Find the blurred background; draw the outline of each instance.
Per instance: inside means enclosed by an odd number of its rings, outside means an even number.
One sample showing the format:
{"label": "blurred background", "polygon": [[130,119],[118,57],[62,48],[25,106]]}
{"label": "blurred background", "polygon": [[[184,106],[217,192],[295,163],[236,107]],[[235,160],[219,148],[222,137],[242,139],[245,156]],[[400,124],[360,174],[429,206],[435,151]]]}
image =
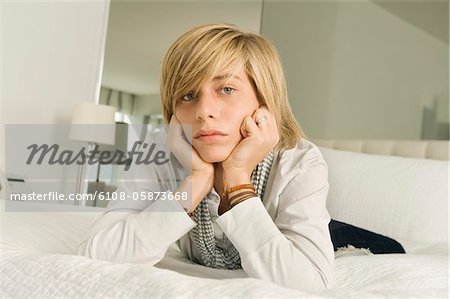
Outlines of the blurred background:
{"label": "blurred background", "polygon": [[[77,106],[84,102],[105,104],[116,108],[115,121],[124,124],[116,132],[115,147],[127,150],[134,141],[143,139],[147,132],[157,129],[162,123],[159,90],[160,65],[165,51],[182,33],[196,25],[214,22],[233,23],[247,30],[259,33],[271,40],[279,50],[286,75],[290,102],[296,118],[310,139],[436,139],[449,140],[449,2],[445,0],[290,0],[163,0],[40,0],[26,1],[0,0],[1,15],[0,130],[0,185],[4,186],[6,177],[14,176],[22,181],[38,181],[34,174],[39,168],[32,171],[12,158],[17,156],[17,149],[5,150],[6,139],[22,138],[26,146],[31,140],[28,136],[33,130],[23,127],[27,134],[19,134],[7,125],[45,125],[38,143],[43,144],[62,143],[58,126],[70,124]],[[76,179],[80,178],[76,165],[50,168],[55,186],[46,188],[54,191],[74,192]],[[115,165],[98,165],[89,166],[86,176],[91,184],[102,182],[116,186]],[[39,191],[39,186],[31,185],[29,189]]]}
{"label": "blurred background", "polygon": [[165,52],[178,36],[195,25],[214,22],[223,22],[235,24],[245,29],[259,33],[271,40],[279,50],[286,73],[290,101],[295,115],[308,137],[330,139],[449,139],[448,52],[448,1],[404,1],[360,0],[356,1],[254,0],[228,1],[160,1],[112,0],[110,4],[100,102],[118,107],[117,121],[155,126],[162,122],[159,92],[160,63]]}

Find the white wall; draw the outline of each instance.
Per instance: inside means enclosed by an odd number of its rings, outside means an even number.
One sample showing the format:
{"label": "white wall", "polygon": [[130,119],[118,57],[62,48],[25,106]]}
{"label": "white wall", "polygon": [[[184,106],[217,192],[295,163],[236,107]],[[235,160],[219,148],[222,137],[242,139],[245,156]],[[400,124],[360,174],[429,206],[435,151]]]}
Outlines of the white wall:
{"label": "white wall", "polygon": [[4,150],[4,124],[59,124],[70,123],[72,109],[78,101],[96,101],[100,84],[100,75],[109,4],[109,0],[76,1],[4,1],[1,6],[2,76],[1,81],[2,99],[1,110],[2,124],[0,158],[0,170],[4,168],[5,163]]}
{"label": "white wall", "polygon": [[[290,100],[295,114],[307,135],[314,138],[390,138],[417,139],[421,138],[422,122],[423,107],[432,107],[434,101],[447,103],[442,108],[448,118],[448,43],[411,24],[367,0],[353,1],[281,1],[265,0],[262,24],[262,33],[274,42],[281,53],[287,77]],[[408,6],[408,2],[404,2],[404,9],[415,10],[416,6]],[[436,16],[430,15],[421,20],[425,22],[427,17],[431,24]],[[445,21],[439,23],[448,25],[448,13]]]}

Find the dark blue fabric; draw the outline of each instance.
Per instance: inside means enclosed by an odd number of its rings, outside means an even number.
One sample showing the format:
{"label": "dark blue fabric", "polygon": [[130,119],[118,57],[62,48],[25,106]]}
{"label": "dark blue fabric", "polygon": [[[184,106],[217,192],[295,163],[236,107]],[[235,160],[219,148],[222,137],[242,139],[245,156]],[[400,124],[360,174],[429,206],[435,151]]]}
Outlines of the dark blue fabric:
{"label": "dark blue fabric", "polygon": [[329,224],[329,228],[334,249],[336,252],[338,247],[345,247],[348,245],[352,245],[356,248],[368,248],[371,252],[375,254],[398,253],[405,253],[405,251],[401,244],[395,240],[390,238],[364,229],[332,219]]}

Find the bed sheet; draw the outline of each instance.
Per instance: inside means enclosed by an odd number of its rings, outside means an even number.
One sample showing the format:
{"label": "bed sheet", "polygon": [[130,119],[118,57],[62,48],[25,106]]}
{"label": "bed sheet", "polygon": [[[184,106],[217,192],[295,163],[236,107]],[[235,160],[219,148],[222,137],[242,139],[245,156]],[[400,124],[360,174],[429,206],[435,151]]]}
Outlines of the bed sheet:
{"label": "bed sheet", "polygon": [[250,278],[241,270],[234,271],[213,269],[198,265],[186,259],[175,247],[171,247],[162,261],[156,265],[125,263],[121,264],[95,260],[73,255],[74,248],[87,232],[91,221],[100,214],[98,210],[94,212],[67,212],[63,213],[47,212],[26,213],[22,212],[6,213],[2,210],[1,220],[2,228],[2,257],[1,261],[2,283],[2,297],[114,297],[217,297],[224,298],[228,297],[265,298],[307,297],[320,298],[342,296],[353,298],[408,297],[429,297],[448,298],[448,265],[447,244],[414,244],[409,254],[399,254],[347,256],[336,257],[335,286],[331,289],[314,292],[298,291],[285,288],[261,280]]}

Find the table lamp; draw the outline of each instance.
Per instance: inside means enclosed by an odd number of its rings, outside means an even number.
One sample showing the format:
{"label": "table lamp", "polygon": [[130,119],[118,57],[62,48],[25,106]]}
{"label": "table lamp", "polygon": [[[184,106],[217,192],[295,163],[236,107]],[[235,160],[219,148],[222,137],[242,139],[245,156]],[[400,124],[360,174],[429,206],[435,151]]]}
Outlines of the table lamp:
{"label": "table lamp", "polygon": [[[111,106],[97,104],[90,102],[81,102],[76,104],[72,117],[70,132],[70,139],[87,143],[87,150],[84,152],[88,155],[95,145],[96,144],[105,144],[110,145],[115,144],[115,116],[116,108]],[[79,167],[77,176],[76,189],[76,194],[82,194],[86,193],[86,189],[83,184],[86,170],[86,163],[82,163]],[[86,206],[86,200],[78,201],[74,202],[83,206]]]}

